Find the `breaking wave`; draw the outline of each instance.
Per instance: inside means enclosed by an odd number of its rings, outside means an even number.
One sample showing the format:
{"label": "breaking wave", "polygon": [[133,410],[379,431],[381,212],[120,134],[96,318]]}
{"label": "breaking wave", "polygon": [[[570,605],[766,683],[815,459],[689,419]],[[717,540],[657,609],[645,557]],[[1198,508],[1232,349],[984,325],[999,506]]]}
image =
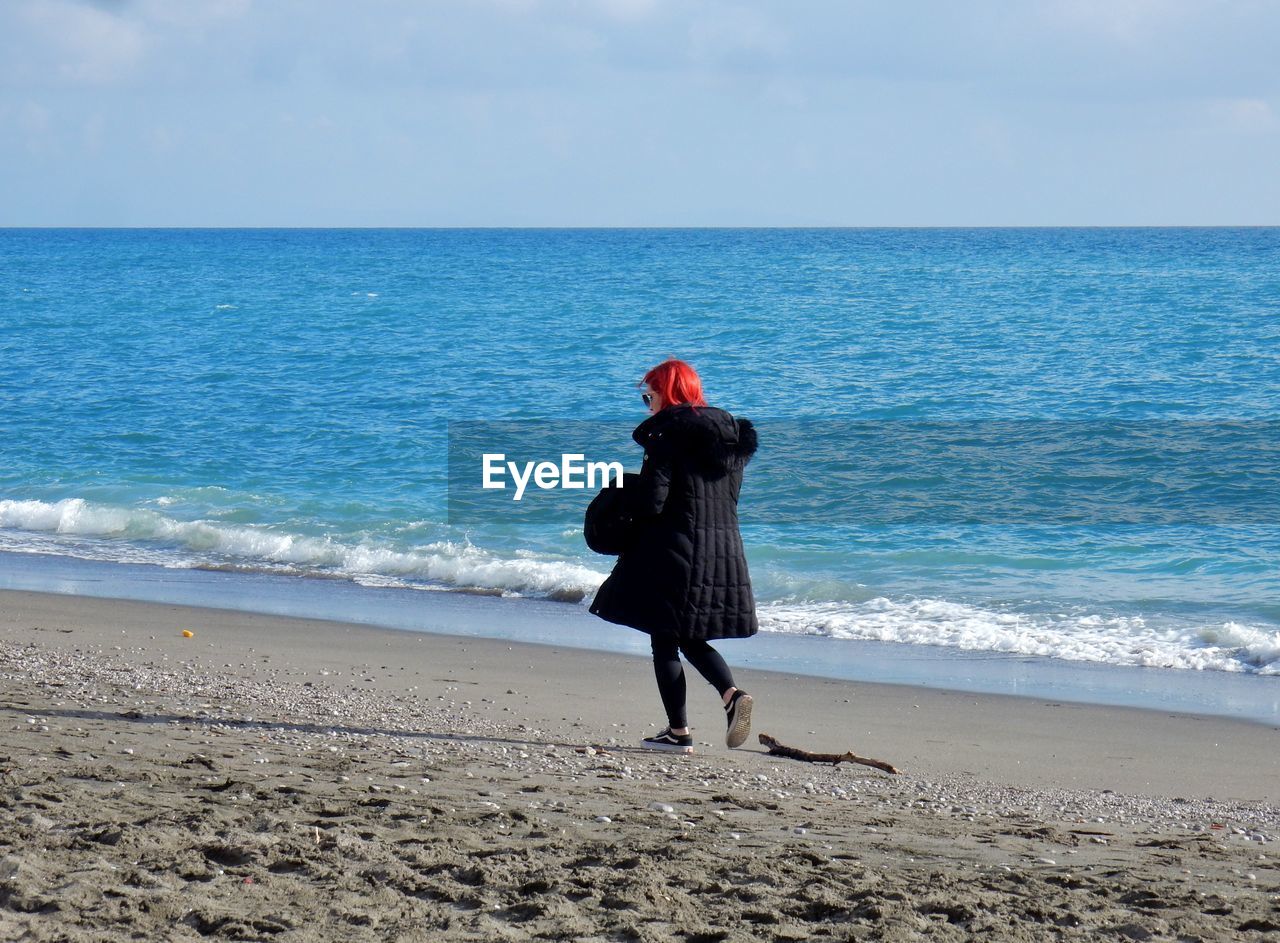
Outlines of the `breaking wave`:
{"label": "breaking wave", "polygon": [[[0,528],[73,539],[56,545],[22,546],[20,541],[6,541],[9,550],[40,549],[98,559],[152,563],[181,568],[205,567],[259,569],[305,575],[340,576],[371,585],[411,586],[426,583],[442,588],[534,595],[577,602],[593,592],[605,575],[577,563],[520,553],[501,555],[464,541],[438,541],[420,546],[398,548],[375,540],[353,541],[285,532],[277,527],[180,520],[149,509],[115,507],[73,498],[55,502],[0,500]],[[94,542],[74,542],[74,538],[91,538]]]}
{"label": "breaking wave", "polygon": [[[367,585],[539,597],[581,604],[590,599],[606,574],[576,561],[524,550],[501,554],[460,539],[401,546],[386,538],[341,539],[288,532],[279,526],[178,519],[151,508],[121,507],[72,498],[56,501],[0,500],[0,551],[58,553],[91,559],[159,564],[168,567],[248,570],[345,579]],[[1209,625],[1186,617],[1099,614],[1080,607],[1033,612],[933,598],[854,598],[832,586],[833,598],[764,600],[759,607],[761,629],[775,633],[934,646],[1120,665],[1280,675],[1280,632],[1271,627],[1228,622]],[[173,502],[162,498],[152,503],[167,509]]]}

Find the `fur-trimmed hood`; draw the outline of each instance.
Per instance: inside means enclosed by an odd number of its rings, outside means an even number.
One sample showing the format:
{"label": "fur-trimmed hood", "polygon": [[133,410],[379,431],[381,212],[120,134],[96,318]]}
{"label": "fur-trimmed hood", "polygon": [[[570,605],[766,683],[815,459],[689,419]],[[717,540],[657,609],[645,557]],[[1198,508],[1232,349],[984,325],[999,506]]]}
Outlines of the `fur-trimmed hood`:
{"label": "fur-trimmed hood", "polygon": [[641,423],[633,432],[633,439],[649,453],[657,456],[669,454],[678,455],[705,474],[723,475],[735,467],[742,468],[758,449],[758,437],[752,422],[745,418],[736,418],[719,407],[680,405],[662,410]]}

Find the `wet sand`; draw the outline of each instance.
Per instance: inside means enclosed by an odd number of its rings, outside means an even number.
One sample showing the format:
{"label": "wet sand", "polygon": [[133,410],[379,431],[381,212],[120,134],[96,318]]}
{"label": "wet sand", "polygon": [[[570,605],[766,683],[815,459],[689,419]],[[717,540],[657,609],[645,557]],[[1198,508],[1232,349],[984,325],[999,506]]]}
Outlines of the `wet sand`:
{"label": "wet sand", "polygon": [[768,757],[753,736],[741,750],[725,749],[718,697],[697,678],[689,678],[696,756],[654,754],[634,744],[663,724],[647,662],[634,657],[223,611],[5,591],[0,604],[0,938],[32,940],[617,940],[997,939],[1264,940],[1280,935],[1280,729],[1215,718],[748,672],[738,679],[757,699],[755,730],[818,752],[854,751],[897,764],[897,777],[861,766],[821,766]]}

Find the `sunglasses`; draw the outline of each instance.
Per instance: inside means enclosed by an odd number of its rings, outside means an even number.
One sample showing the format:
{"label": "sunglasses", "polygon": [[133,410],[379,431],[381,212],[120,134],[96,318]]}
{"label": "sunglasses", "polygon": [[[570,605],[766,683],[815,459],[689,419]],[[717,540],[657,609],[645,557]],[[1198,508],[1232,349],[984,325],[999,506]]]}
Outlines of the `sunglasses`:
{"label": "sunglasses", "polygon": [[646,407],[652,404],[653,398],[653,394],[649,393],[642,393],[641,398]]}

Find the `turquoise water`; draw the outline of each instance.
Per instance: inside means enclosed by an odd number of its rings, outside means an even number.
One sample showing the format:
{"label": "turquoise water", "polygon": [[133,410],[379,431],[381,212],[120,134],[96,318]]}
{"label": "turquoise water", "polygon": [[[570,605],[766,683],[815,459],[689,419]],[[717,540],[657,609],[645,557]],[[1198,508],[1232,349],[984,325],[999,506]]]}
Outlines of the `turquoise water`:
{"label": "turquoise water", "polygon": [[499,432],[510,420],[555,433],[539,440],[638,465],[628,432],[645,414],[634,385],[647,367],[674,353],[702,372],[711,401],[757,422],[763,444],[744,485],[742,519],[764,630],[775,633],[1039,656],[1116,665],[1280,674],[1280,229],[1049,230],[718,230],[0,231],[0,549],[185,568],[263,571],[389,587],[490,592],[584,604],[610,564],[584,548],[574,520],[590,494],[562,491],[557,514],[500,503],[481,515],[456,513],[469,470],[449,467],[449,438],[529,449]]}

